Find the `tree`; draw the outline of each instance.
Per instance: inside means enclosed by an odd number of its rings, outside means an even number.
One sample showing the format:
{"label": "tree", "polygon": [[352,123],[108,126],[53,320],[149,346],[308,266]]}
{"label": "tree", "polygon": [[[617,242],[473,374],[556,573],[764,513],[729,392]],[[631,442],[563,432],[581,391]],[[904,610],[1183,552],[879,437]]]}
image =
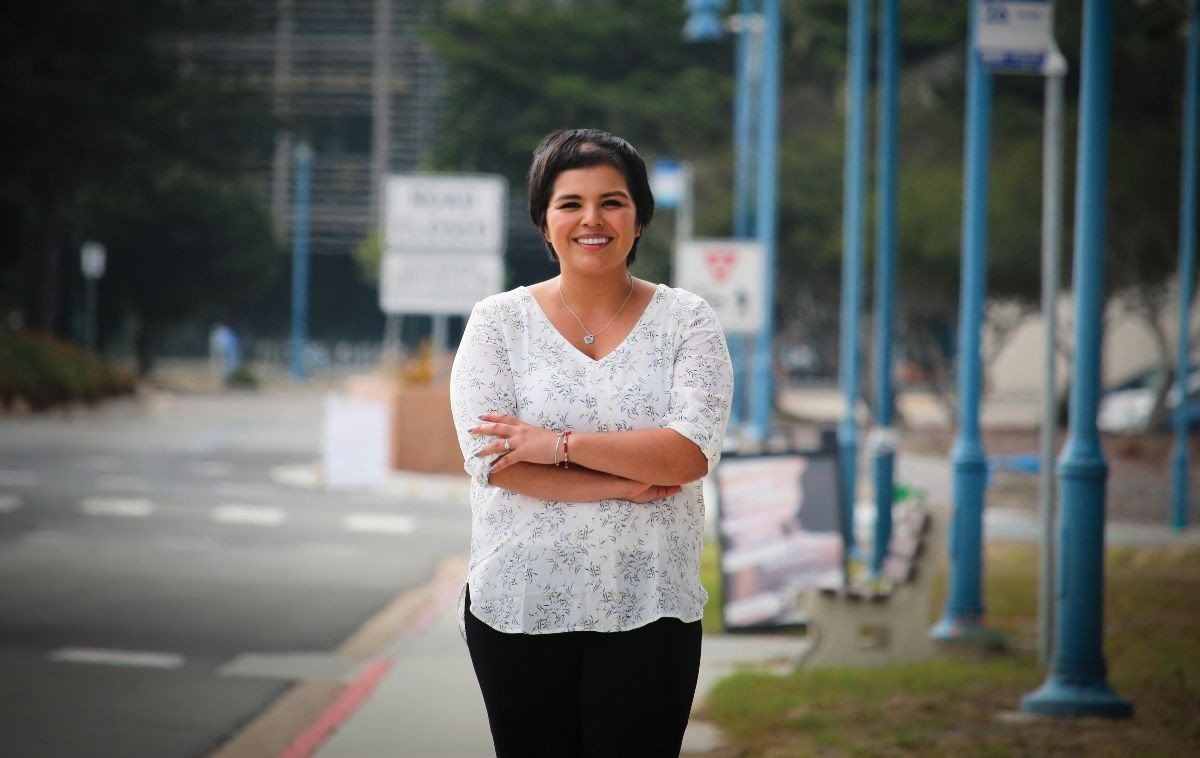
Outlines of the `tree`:
{"label": "tree", "polygon": [[185,73],[176,42],[193,31],[241,21],[187,0],[64,0],[54,3],[16,0],[6,3],[0,28],[0,103],[0,136],[9,147],[0,175],[0,211],[5,257],[0,260],[0,308],[21,307],[35,326],[53,330],[58,320],[62,251],[80,241],[73,237],[82,193],[181,164],[228,178],[240,174],[247,156],[259,150],[269,121],[268,111],[238,83],[207,81]]}
{"label": "tree", "polygon": [[136,318],[137,332],[135,341],[139,374],[149,374],[156,348],[166,328],[201,315],[217,319],[250,302],[285,260],[274,238],[270,218],[253,188],[176,168],[140,181],[94,193],[85,198],[84,227],[94,238],[106,240],[109,257],[106,296]]}
{"label": "tree", "polygon": [[[438,157],[438,167],[502,172],[519,188],[533,143],[551,126],[593,125],[620,132],[649,154],[688,158],[696,165],[698,232],[719,237],[730,234],[732,171],[730,137],[733,54],[731,40],[712,46],[682,43],[683,4],[656,0],[541,2],[530,0],[447,14],[433,38],[447,62],[449,82],[446,124]],[[901,353],[920,361],[951,397],[960,264],[967,3],[907,0],[902,5],[898,325]],[[779,225],[777,322],[789,338],[809,343],[829,370],[836,365],[840,269],[847,12],[844,0],[785,0]],[[1177,201],[1160,202],[1163,187],[1177,188],[1184,5],[1180,0],[1119,0],[1115,4],[1108,257],[1110,289],[1159,291],[1174,271]],[[1037,77],[997,77],[993,96],[988,256],[988,296],[1014,304],[997,323],[997,337],[1038,301],[1039,283],[1042,84]],[[1071,66],[1066,92],[1078,91],[1080,3],[1057,3],[1056,35]],[[1069,220],[1074,140],[1067,137],[1064,165],[1066,212]],[[665,259],[669,241],[652,226],[647,257]],[[1074,103],[1067,102],[1066,135],[1074,135]],[[864,241],[868,258],[874,245],[871,220]],[[1071,223],[1064,223],[1064,249],[1070,251]]]}

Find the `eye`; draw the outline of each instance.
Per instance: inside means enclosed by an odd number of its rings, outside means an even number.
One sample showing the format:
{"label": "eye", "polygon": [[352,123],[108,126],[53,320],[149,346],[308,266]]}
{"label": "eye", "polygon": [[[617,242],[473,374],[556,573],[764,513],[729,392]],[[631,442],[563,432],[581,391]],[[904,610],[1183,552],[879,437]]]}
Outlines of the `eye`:
{"label": "eye", "polygon": [[574,209],[579,207],[579,203],[575,201],[565,201],[558,204],[556,207],[561,210],[566,209]]}
{"label": "eye", "polygon": [[609,199],[604,202],[604,207],[613,207],[615,208],[624,207],[625,204],[621,201],[617,199]]}

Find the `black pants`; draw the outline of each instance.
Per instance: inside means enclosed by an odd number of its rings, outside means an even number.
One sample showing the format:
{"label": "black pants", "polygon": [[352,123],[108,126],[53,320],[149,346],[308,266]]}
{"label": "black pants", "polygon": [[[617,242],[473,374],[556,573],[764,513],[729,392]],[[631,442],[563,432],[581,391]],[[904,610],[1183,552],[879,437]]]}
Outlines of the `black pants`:
{"label": "black pants", "polygon": [[573,632],[533,635],[498,632],[472,616],[468,596],[465,622],[467,643],[484,699],[498,758],[570,757],[623,758],[676,758],[679,754],[696,687],[701,651],[701,623],[665,618],[626,632]]}

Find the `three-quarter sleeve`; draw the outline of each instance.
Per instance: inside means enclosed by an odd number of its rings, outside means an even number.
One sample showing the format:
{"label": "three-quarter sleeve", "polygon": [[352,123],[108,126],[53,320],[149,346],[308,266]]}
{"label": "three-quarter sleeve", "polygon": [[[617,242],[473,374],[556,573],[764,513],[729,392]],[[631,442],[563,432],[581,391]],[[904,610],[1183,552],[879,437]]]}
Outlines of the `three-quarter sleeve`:
{"label": "three-quarter sleeve", "polygon": [[467,430],[479,423],[479,418],[483,413],[494,412],[515,415],[517,411],[512,374],[498,306],[486,300],[475,305],[469,318],[453,363],[450,393],[451,409],[460,448],[464,457],[464,468],[472,478],[485,484],[488,480],[488,470],[499,454],[479,458],[476,453],[494,438],[468,434]]}
{"label": "three-quarter sleeve", "polygon": [[710,473],[719,462],[730,412],[733,384],[732,365],[723,331],[714,312],[708,303],[697,297],[682,314],[686,323],[674,357],[669,407],[662,425],[678,432],[695,443],[706,457]]}

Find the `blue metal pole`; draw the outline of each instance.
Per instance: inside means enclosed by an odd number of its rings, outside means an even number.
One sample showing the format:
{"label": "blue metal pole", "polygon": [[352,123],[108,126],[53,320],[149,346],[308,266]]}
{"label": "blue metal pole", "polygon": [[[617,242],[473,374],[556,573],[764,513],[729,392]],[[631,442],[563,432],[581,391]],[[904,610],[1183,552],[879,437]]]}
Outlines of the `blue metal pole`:
{"label": "blue metal pole", "polygon": [[758,180],[756,216],[756,231],[764,252],[765,266],[763,289],[765,317],[763,326],[757,336],[754,354],[754,379],[751,400],[751,416],[755,435],[760,441],[765,439],[771,423],[774,404],[773,369],[773,353],[777,216],[779,117],[782,24],[779,0],[763,0],[762,65],[760,116],[758,127]]}
{"label": "blue metal pole", "polygon": [[839,373],[845,411],[838,428],[841,470],[843,536],[848,563],[858,563],[858,555],[854,530],[854,514],[857,486],[858,427],[855,414],[859,389],[859,363],[857,346],[861,303],[863,204],[867,131],[868,28],[867,17],[868,0],[851,0],[849,11],[848,40],[847,102],[843,198],[843,250],[841,292],[841,323]]}
{"label": "blue metal pole", "polygon": [[[761,38],[747,21],[755,11],[753,0],[740,0],[738,11],[742,21],[736,44],[736,80],[734,126],[735,150],[734,201],[734,237],[746,240],[755,236],[754,222],[755,208],[754,118],[756,94],[760,89],[757,81],[761,71]],[[731,421],[736,426],[740,426],[745,393],[744,374],[745,336],[738,334],[729,336],[729,344],[735,377]]]}
{"label": "blue metal pole", "polygon": [[954,515],[949,542],[949,589],[943,615],[930,632],[935,640],[953,640],[973,637],[979,633],[984,612],[982,601],[982,544],[984,491],[986,483],[986,460],[980,432],[979,411],[982,372],[980,346],[986,284],[986,257],[990,126],[991,74],[984,68],[976,49],[976,18],[979,2],[971,2],[970,41],[967,56],[968,81],[962,230],[963,260],[961,272],[957,377],[959,401],[958,433],[952,454]]}
{"label": "blue metal pole", "polygon": [[1111,22],[1110,0],[1090,0],[1084,4],[1076,194],[1076,224],[1073,281],[1075,300],[1075,358],[1072,376],[1068,438],[1058,466],[1061,508],[1058,561],[1058,594],[1060,610],[1050,675],[1040,688],[1022,699],[1021,710],[1043,715],[1129,717],[1133,706],[1109,688],[1102,651],[1104,566],[1104,530],[1107,469],[1096,426],[1099,397],[1102,333],[1104,240]]}
{"label": "blue metal pole", "polygon": [[307,327],[309,267],[309,202],[313,151],[306,143],[296,145],[293,155],[295,162],[295,193],[293,211],[293,225],[292,308],[292,325],[289,352],[290,375],[296,379],[303,379],[306,374],[304,355]]}
{"label": "blue metal pole", "polygon": [[898,0],[882,0],[880,8],[879,35],[879,55],[876,199],[875,336],[876,354],[875,369],[876,411],[874,441],[874,483],[876,514],[871,569],[877,576],[882,569],[891,537],[894,473],[895,431],[892,427],[893,405],[892,370],[893,359],[892,340],[895,279],[896,140],[898,128],[899,28]]}
{"label": "blue metal pole", "polygon": [[1172,454],[1172,470],[1171,526],[1177,531],[1184,529],[1189,521],[1189,469],[1187,384],[1190,373],[1190,321],[1193,283],[1195,271],[1196,195],[1198,104],[1200,97],[1200,0],[1192,0],[1189,7],[1188,38],[1186,58],[1182,169],[1180,200],[1179,265],[1179,313],[1177,343],[1176,381],[1181,393],[1174,415],[1175,436]]}

